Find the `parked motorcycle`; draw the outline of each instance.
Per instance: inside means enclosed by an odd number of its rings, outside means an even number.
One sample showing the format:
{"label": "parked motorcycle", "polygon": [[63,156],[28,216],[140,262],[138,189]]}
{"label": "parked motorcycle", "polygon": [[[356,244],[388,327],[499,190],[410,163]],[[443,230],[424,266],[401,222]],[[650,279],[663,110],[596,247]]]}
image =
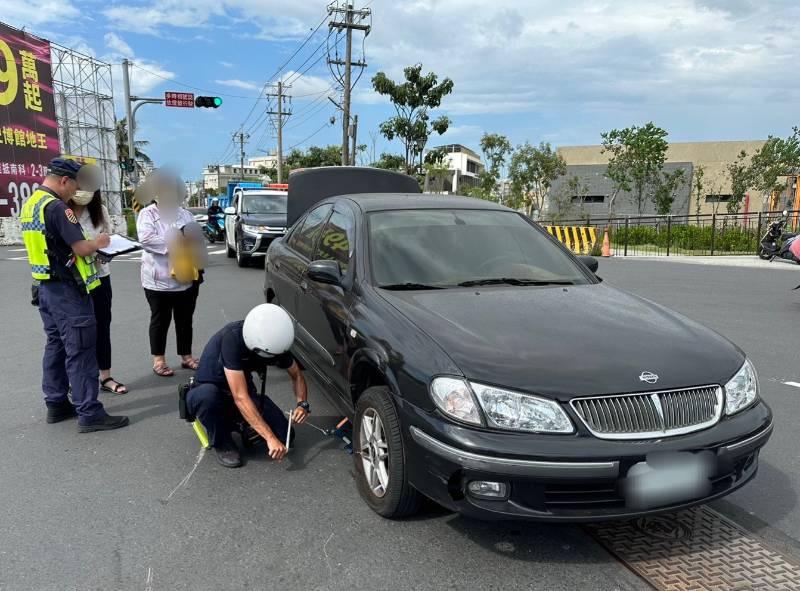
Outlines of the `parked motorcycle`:
{"label": "parked motorcycle", "polygon": [[800,239],[800,235],[793,233],[785,233],[784,230],[788,220],[788,212],[784,210],[782,219],[770,223],[766,233],[761,239],[758,255],[761,259],[770,261],[777,257],[787,260],[793,261],[800,264],[800,258],[794,253],[798,251],[798,243],[792,243]]}
{"label": "parked motorcycle", "polygon": [[223,241],[224,239],[225,228],[224,223],[224,214],[215,215],[209,216],[203,228],[203,232],[209,242],[213,244],[217,241]]}

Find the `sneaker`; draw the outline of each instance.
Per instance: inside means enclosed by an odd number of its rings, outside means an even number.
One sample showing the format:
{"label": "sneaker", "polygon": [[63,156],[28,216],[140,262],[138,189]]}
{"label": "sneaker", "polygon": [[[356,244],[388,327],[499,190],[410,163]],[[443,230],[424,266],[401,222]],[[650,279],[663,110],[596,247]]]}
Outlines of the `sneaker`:
{"label": "sneaker", "polygon": [[74,406],[73,406],[68,400],[60,403],[47,403],[47,410],[46,423],[51,424],[58,423],[75,417],[77,416],[77,412]]}
{"label": "sneaker", "polygon": [[107,415],[101,418],[85,424],[79,424],[78,429],[79,433],[86,433],[90,432],[112,430],[124,427],[129,424],[129,420],[127,416],[115,416]]}
{"label": "sneaker", "polygon": [[242,466],[242,462],[240,452],[233,442],[215,447],[215,451],[218,462],[223,466],[227,468],[236,468]]}

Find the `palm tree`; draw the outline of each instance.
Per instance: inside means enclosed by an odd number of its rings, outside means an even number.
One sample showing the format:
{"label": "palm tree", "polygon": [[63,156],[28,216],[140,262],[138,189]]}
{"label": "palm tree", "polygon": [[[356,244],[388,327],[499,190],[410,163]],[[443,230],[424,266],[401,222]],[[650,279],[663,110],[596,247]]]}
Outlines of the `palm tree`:
{"label": "palm tree", "polygon": [[[124,118],[116,122],[115,132],[118,160],[121,163],[126,162],[129,158],[127,120]],[[152,166],[152,160],[141,148],[146,147],[150,142],[142,140],[138,140],[134,142],[135,154],[135,165],[139,176],[143,176],[146,167]]]}

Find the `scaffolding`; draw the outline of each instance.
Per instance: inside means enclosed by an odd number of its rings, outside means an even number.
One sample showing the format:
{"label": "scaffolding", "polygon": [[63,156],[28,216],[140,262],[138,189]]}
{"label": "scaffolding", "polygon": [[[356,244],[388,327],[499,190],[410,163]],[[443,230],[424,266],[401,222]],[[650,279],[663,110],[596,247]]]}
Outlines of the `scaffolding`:
{"label": "scaffolding", "polygon": [[103,174],[103,189],[110,215],[120,215],[123,203],[120,171],[117,154],[116,127],[113,92],[112,65],[51,42],[52,71],[58,132],[61,149],[64,154],[95,159]]}

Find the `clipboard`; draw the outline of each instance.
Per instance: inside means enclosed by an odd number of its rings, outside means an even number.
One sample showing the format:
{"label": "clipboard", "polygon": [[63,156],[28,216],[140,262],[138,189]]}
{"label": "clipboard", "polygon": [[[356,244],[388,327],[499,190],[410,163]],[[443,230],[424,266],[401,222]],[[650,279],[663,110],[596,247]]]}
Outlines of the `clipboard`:
{"label": "clipboard", "polygon": [[116,256],[133,252],[142,249],[142,245],[120,234],[112,234],[110,237],[110,243],[106,248],[98,249],[97,253],[107,260],[111,260]]}

